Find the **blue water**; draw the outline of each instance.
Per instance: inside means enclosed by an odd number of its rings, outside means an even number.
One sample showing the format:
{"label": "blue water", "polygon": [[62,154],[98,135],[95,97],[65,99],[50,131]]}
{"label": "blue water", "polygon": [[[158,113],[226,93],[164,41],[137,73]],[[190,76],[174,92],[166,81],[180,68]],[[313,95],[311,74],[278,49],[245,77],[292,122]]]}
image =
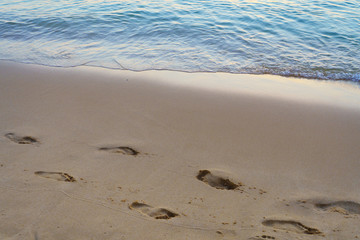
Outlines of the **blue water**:
{"label": "blue water", "polygon": [[0,0],[0,59],[54,66],[69,66],[86,65],[135,70],[162,69],[196,72],[196,71],[265,74],[270,74],[321,79],[360,81],[360,0],[354,0],[210,0],[156,0],[150,1],[136,0]]}

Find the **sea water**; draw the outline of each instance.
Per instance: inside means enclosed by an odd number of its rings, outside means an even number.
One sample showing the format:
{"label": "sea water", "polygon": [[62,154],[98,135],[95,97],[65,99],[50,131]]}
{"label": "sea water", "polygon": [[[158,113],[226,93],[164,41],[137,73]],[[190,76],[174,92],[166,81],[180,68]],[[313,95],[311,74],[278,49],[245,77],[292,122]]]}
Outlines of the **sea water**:
{"label": "sea water", "polygon": [[287,76],[360,82],[360,0],[183,0],[31,0],[0,0],[0,59],[21,62],[65,67],[83,65],[140,71],[152,69],[162,69],[195,72],[221,72],[282,75]]}

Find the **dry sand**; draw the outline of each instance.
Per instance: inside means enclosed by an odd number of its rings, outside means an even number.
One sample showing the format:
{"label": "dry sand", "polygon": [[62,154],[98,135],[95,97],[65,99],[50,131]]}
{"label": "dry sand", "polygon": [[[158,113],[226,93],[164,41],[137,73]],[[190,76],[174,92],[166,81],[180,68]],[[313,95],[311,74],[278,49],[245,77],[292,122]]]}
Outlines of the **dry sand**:
{"label": "dry sand", "polygon": [[65,69],[0,62],[0,239],[147,239],[354,239],[360,236],[360,89],[349,84],[265,76],[238,75],[219,73],[188,73],[161,71],[134,72],[83,67]]}

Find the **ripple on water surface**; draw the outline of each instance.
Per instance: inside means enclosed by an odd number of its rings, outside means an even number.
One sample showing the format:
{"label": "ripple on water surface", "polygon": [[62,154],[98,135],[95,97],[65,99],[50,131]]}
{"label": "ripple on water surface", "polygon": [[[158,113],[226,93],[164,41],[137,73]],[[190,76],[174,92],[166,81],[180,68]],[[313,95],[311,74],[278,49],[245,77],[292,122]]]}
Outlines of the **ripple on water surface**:
{"label": "ripple on water surface", "polygon": [[249,0],[245,1],[233,0],[196,1],[189,0],[145,1],[124,0],[120,1],[109,0],[99,1],[52,0],[48,1],[12,0],[1,0],[0,5],[0,59],[57,66],[74,66],[82,64],[132,70],[165,69],[195,72],[199,71],[268,74],[325,79],[360,81],[360,2],[356,0],[345,1],[291,0]]}

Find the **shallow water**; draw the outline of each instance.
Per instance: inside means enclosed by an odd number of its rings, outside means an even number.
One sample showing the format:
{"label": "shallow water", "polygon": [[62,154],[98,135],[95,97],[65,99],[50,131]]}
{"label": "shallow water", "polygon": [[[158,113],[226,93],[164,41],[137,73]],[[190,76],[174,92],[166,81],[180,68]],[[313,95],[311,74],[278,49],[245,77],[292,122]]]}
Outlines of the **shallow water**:
{"label": "shallow water", "polygon": [[343,1],[339,0],[326,1],[320,0],[220,0],[205,1],[181,0],[158,0],[152,1],[130,0],[50,0],[46,1],[26,0],[0,0],[0,59],[54,66],[69,66],[86,65],[135,70],[162,69],[196,72],[197,71],[269,74],[323,79],[360,81],[360,1],[356,0]]}

